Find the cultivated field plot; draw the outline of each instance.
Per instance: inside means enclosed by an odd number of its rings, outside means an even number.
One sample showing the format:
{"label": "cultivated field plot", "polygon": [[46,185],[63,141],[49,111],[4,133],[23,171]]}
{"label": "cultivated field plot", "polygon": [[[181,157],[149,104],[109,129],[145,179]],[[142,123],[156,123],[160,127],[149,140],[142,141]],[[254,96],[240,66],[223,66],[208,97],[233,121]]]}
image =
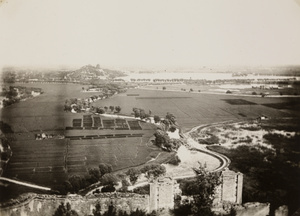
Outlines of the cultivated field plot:
{"label": "cultivated field plot", "polygon": [[223,100],[232,105],[255,105],[255,103],[242,99],[225,99]]}
{"label": "cultivated field plot", "polygon": [[117,119],[115,120],[116,124],[116,129],[120,129],[127,130],[129,129],[127,122],[125,119]]}
{"label": "cultivated field plot", "polygon": [[142,129],[138,121],[133,121],[135,120],[131,121],[128,121],[128,123],[131,129],[134,130],[141,130]]}
{"label": "cultivated field plot", "polygon": [[101,118],[96,116],[93,116],[94,126],[95,127],[102,127]]}
{"label": "cultivated field plot", "polygon": [[[65,172],[65,162],[66,144],[66,140],[27,140],[22,138],[24,137],[19,137],[20,140],[11,142],[11,148],[13,152],[13,156],[11,158],[7,168],[4,173],[4,176],[12,178],[16,178],[24,181],[33,182],[37,184],[46,185],[52,185],[57,182],[61,182],[65,179],[67,175]],[[25,136],[27,134],[22,134]]]}
{"label": "cultivated field plot", "polygon": [[115,124],[115,120],[114,119],[110,120],[106,119],[108,120],[102,120],[103,124],[103,128],[106,129],[114,129],[116,127]]}
{"label": "cultivated field plot", "polygon": [[91,128],[93,124],[93,121],[91,115],[83,115],[83,127],[87,128]]}
{"label": "cultivated field plot", "polygon": [[73,127],[77,128],[75,127],[81,127],[82,125],[82,119],[73,119]]}
{"label": "cultivated field plot", "polygon": [[[151,159],[150,154],[154,150],[146,145],[146,144],[153,135],[156,126],[148,123],[142,122],[139,125],[141,130],[130,130],[126,131],[118,130],[72,130],[66,131],[66,136],[70,137],[79,136],[90,137],[93,139],[85,139],[77,140],[79,139],[70,140],[67,153],[67,166],[69,174],[79,174],[84,172],[91,167],[96,167],[101,163],[108,163],[113,166],[114,170],[118,170],[124,168],[139,165],[146,162]],[[98,135],[98,139],[94,138]],[[154,153],[158,155],[158,152]]]}

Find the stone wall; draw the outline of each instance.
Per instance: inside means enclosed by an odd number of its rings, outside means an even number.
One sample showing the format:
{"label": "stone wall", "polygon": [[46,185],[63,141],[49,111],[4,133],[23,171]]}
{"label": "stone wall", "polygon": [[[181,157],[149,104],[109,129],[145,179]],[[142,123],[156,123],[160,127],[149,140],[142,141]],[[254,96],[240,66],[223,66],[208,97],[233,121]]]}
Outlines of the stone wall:
{"label": "stone wall", "polygon": [[236,210],[236,215],[239,216],[268,216],[269,214],[270,208],[270,204],[268,203],[245,203],[244,205],[240,205],[235,208]]}
{"label": "stone wall", "polygon": [[10,207],[0,208],[0,216],[30,216],[49,215],[53,215],[57,208],[62,202],[66,204],[68,202],[71,204],[71,208],[75,210],[79,215],[91,215],[94,208],[97,203],[100,203],[101,205],[102,212],[106,211],[111,203],[118,209],[126,210],[128,212],[133,211],[137,209],[142,209],[149,213],[149,195],[141,195],[130,193],[102,193],[96,196],[92,195],[87,197],[83,197],[78,195],[61,196],[49,195],[35,195],[28,199],[24,202],[18,205],[14,205]]}

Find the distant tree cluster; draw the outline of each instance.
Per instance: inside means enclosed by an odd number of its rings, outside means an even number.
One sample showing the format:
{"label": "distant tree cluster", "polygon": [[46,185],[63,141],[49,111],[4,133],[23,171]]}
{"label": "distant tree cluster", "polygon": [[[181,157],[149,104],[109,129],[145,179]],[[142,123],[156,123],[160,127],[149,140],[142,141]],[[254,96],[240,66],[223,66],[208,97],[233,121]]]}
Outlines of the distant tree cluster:
{"label": "distant tree cluster", "polygon": [[92,184],[97,182],[100,181],[103,186],[103,192],[108,192],[115,191],[115,190],[114,186],[118,184],[119,179],[113,174],[111,174],[112,170],[112,166],[109,164],[101,163],[98,168],[90,168],[85,176],[74,175],[69,178],[68,180],[63,183],[64,188],[64,192],[67,193],[67,192],[76,193],[80,190],[87,187]]}
{"label": "distant tree cluster", "polygon": [[156,216],[156,214],[157,213],[153,212],[149,214],[144,211],[137,208],[136,210],[132,211],[129,213],[123,210],[120,210],[116,209],[116,208],[112,202],[111,202],[109,206],[108,205],[108,210],[102,213],[102,208],[100,203],[97,203],[95,207],[95,209],[93,209],[93,215],[91,216]]}
{"label": "distant tree cluster", "polygon": [[16,77],[16,73],[17,72],[13,71],[7,70],[9,71],[4,71],[2,74],[2,81],[5,83],[15,83]]}
{"label": "distant tree cluster", "polygon": [[3,106],[5,107],[13,104],[25,99],[34,97],[34,95],[32,93],[33,91],[38,92],[41,94],[43,93],[41,89],[39,88],[35,88],[16,86],[10,86],[7,88],[2,88],[1,96],[4,96],[5,98],[3,101]]}
{"label": "distant tree cluster", "polygon": [[146,113],[144,109],[137,108],[133,108],[133,112],[136,119],[137,118],[146,119],[150,117],[151,113],[150,109],[149,112],[150,113]]}
{"label": "distant tree cluster", "polygon": [[107,98],[104,96],[105,97],[98,95],[100,96],[92,96],[86,99],[75,98],[67,99],[65,102],[64,107],[64,111],[70,112],[74,112],[78,113],[83,112],[92,112],[102,114],[110,112],[111,113],[118,113],[121,111],[121,107],[119,106],[112,106],[112,105],[108,107],[106,106],[102,107],[102,106],[97,107],[92,105],[92,103],[98,100],[101,100]]}
{"label": "distant tree cluster", "polygon": [[150,179],[157,178],[165,174],[166,172],[166,170],[164,166],[159,164],[153,164],[149,165],[146,165],[140,169],[136,168],[130,168],[126,173],[127,176],[128,174],[131,183],[134,184],[135,184],[138,179],[138,178],[140,175],[140,174],[144,173],[147,178]]}

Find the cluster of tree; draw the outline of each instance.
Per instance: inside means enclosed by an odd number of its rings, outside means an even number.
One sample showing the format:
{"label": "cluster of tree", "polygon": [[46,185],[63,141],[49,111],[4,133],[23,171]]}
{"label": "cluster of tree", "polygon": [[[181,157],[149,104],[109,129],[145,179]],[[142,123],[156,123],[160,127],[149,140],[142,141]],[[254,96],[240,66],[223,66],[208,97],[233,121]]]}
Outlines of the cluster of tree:
{"label": "cluster of tree", "polygon": [[115,186],[118,182],[119,180],[115,175],[111,174],[112,170],[112,166],[109,164],[101,163],[98,168],[93,168],[89,169],[87,174],[84,176],[74,175],[70,177],[67,181],[65,181],[63,185],[64,187],[62,192],[67,193],[67,192],[76,193],[81,189],[85,188],[92,184],[98,182],[99,180],[104,187],[102,188],[103,192],[115,191],[114,185]]}
{"label": "cluster of tree", "polygon": [[[92,212],[93,212],[93,214],[89,216],[156,216],[156,214],[157,213],[153,212],[149,214],[144,211],[137,208],[136,210],[132,211],[129,213],[123,210],[119,210],[115,207],[113,203],[111,202],[107,210],[103,212],[102,209],[101,204],[99,203],[97,203],[95,207]],[[71,209],[71,206],[69,202],[66,205],[63,203],[60,204],[56,210],[54,214],[54,216],[77,216],[79,215],[76,211]]]}
{"label": "cluster of tree", "polygon": [[168,136],[167,131],[169,131],[173,132],[178,128],[178,124],[174,115],[168,112],[166,116],[162,121],[160,117],[155,115],[154,118],[155,123],[160,123],[157,127],[157,129],[155,133],[154,132],[155,139],[154,143],[159,147],[165,150],[170,151],[177,150],[180,146],[182,143],[181,141],[177,139],[171,138]]}
{"label": "cluster of tree", "polygon": [[121,111],[121,107],[119,106],[108,106],[110,107],[105,106],[103,107],[92,107],[92,111],[96,111],[95,112],[100,114],[104,114],[108,112],[113,113],[119,113]]}
{"label": "cluster of tree", "polygon": [[149,164],[151,165],[146,165],[140,169],[136,168],[130,168],[126,173],[129,177],[131,184],[135,184],[138,179],[138,177],[140,176],[143,172],[148,179],[157,178],[160,176],[164,175],[166,172],[166,170],[164,166],[159,164]]}
{"label": "cluster of tree", "polygon": [[55,212],[53,216],[79,216],[79,214],[74,210],[72,210],[71,206],[69,202],[68,201],[65,207],[65,204],[62,202],[58,207]]}
{"label": "cluster of tree", "polygon": [[5,70],[5,68],[2,74],[2,79],[4,83],[14,83],[16,79],[16,72],[9,69]]}
{"label": "cluster of tree", "polygon": [[112,105],[108,107],[107,106],[101,107],[97,107],[92,105],[92,101],[93,102],[97,100],[102,99],[105,97],[98,95],[100,96],[92,96],[87,99],[74,98],[68,99],[65,102],[64,107],[64,111],[69,111],[70,113],[73,109],[76,113],[88,110],[89,112],[93,112],[101,114],[108,113],[106,112],[114,113],[118,113],[121,111],[121,107],[119,106],[112,106]]}
{"label": "cluster of tree", "polygon": [[33,97],[32,92],[32,91],[36,91],[42,93],[43,93],[40,88],[31,88],[16,86],[18,87],[12,86],[7,87],[9,88],[2,88],[1,96],[4,96],[5,98],[3,101],[3,106],[5,107],[20,101],[20,100],[29,98]]}
{"label": "cluster of tree", "polygon": [[146,113],[144,109],[137,108],[133,108],[133,112],[135,117],[137,118],[146,119],[150,117],[151,116],[151,112],[149,109],[149,113]]}
{"label": "cluster of tree", "polygon": [[[300,170],[299,166],[300,162],[299,154],[300,150],[299,146],[300,140],[300,134],[290,137],[274,133],[275,134],[269,133],[263,137],[276,151],[266,148],[258,149],[246,146],[239,146],[234,149],[227,149],[221,146],[208,147],[212,150],[222,153],[231,159],[231,168],[244,174],[244,179],[243,198],[243,202],[270,202],[270,215],[274,214],[275,209],[282,205],[288,205],[289,209],[291,213],[300,208],[300,190],[299,186],[300,178]],[[297,127],[292,129],[295,131],[299,131],[299,122]],[[278,122],[276,125],[276,129],[282,129],[279,124]],[[269,128],[274,129],[273,125],[272,127],[264,127],[264,129]],[[289,124],[289,126],[285,125],[284,128],[291,127]],[[287,123],[283,122],[282,125]]]}
{"label": "cluster of tree", "polygon": [[169,152],[178,150],[178,149],[181,145],[182,144],[181,140],[172,138],[169,137],[167,133],[163,130],[159,129],[158,128],[154,134],[155,138],[154,142],[155,144],[155,145]]}
{"label": "cluster of tree", "polygon": [[215,192],[216,187],[221,183],[220,173],[212,173],[207,171],[204,167],[201,166],[193,171],[197,174],[196,179],[183,181],[180,186],[184,195],[188,195],[193,197],[193,199],[190,203],[179,205],[175,208],[173,212],[175,216],[194,215],[213,216],[214,214],[211,210],[214,198]]}

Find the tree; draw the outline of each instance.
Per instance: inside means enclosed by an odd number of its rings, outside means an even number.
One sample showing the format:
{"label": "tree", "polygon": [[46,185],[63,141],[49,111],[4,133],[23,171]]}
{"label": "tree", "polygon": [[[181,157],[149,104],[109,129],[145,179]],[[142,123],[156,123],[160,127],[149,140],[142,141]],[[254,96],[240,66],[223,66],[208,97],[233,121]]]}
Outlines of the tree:
{"label": "tree", "polygon": [[111,186],[117,185],[119,180],[118,177],[113,174],[108,173],[106,174],[103,176],[102,176],[101,180],[101,184],[104,185],[113,185]]}
{"label": "tree", "polygon": [[55,212],[54,215],[55,216],[78,216],[78,213],[74,210],[71,209],[71,206],[69,202],[68,202],[66,206],[65,206],[63,202],[58,206],[58,207]]}
{"label": "tree", "polygon": [[167,90],[166,89],[165,85],[164,87],[162,87],[163,90]]}
{"label": "tree", "polygon": [[175,155],[166,163],[171,164],[176,166],[179,165],[179,164],[181,161],[179,157],[177,156],[179,155]]}
{"label": "tree", "polygon": [[127,176],[128,174],[131,183],[134,184],[135,184],[138,178],[141,173],[142,172],[138,169],[134,168],[130,168],[126,173]]}
{"label": "tree", "polygon": [[102,216],[101,211],[101,207],[100,203],[97,203],[95,207],[95,209],[93,209],[93,216]]}
{"label": "tree", "polygon": [[117,214],[116,208],[114,206],[112,202],[108,207],[107,213],[106,211],[103,215],[104,216],[116,216]]}
{"label": "tree", "polygon": [[197,215],[209,215],[207,216],[213,215],[211,209],[213,202],[216,187],[221,183],[220,174],[221,173],[214,173],[206,171],[201,165],[198,169],[194,169],[194,170],[197,175],[197,177],[196,184],[191,187],[193,187],[194,195],[193,194],[194,201],[194,205],[192,209],[193,213]]}
{"label": "tree", "polygon": [[105,112],[107,112],[108,108],[109,107],[105,106],[104,107]]}
{"label": "tree", "polygon": [[159,116],[155,115],[154,118],[155,123],[161,122],[159,121],[161,120]]}
{"label": "tree", "polygon": [[160,176],[164,175],[166,173],[166,169],[163,165],[157,164],[151,164],[153,165],[148,165],[144,166],[141,170],[142,173],[145,173],[145,175],[148,179],[151,178],[158,178]]}
{"label": "tree", "polygon": [[16,72],[14,71],[5,71],[4,73],[3,71],[2,78],[4,83],[14,83],[15,81],[16,76]]}
{"label": "tree", "polygon": [[141,117],[140,116],[140,109],[134,108],[133,109],[133,110],[135,118]]}
{"label": "tree", "polygon": [[97,107],[96,109],[96,113],[103,114],[105,113],[105,110],[103,108]]}
{"label": "tree", "polygon": [[154,132],[155,140],[155,145],[157,145],[159,147],[166,147],[170,145],[170,139],[168,135],[165,131],[161,130],[156,130],[155,134]]}
{"label": "tree", "polygon": [[172,114],[168,112],[166,116],[166,119],[170,121],[171,124],[175,124],[176,126],[176,117]]}
{"label": "tree", "polygon": [[116,106],[115,109],[117,113],[120,113],[121,109],[121,107],[120,106]]}
{"label": "tree", "polygon": [[146,115],[145,110],[141,109],[140,112],[140,118],[142,119],[146,118]]}
{"label": "tree", "polygon": [[101,176],[102,176],[108,173],[112,172],[113,168],[112,170],[112,165],[104,163],[100,163],[99,166],[99,170],[101,174]]}
{"label": "tree", "polygon": [[110,107],[109,105],[109,107],[112,113],[114,111],[115,107],[111,105]]}
{"label": "tree", "polygon": [[128,186],[130,186],[130,184],[126,179],[122,179],[121,184],[122,182],[122,186],[120,190],[118,191],[123,192],[127,192],[128,190]]}
{"label": "tree", "polygon": [[95,182],[99,181],[100,177],[101,177],[101,173],[99,169],[97,168],[93,168],[89,169],[89,172],[91,183],[95,183]]}
{"label": "tree", "polygon": [[86,184],[85,179],[80,176],[76,175],[74,175],[70,177],[69,180],[70,184],[72,185],[73,191],[73,192],[77,192],[81,189],[86,186]]}

